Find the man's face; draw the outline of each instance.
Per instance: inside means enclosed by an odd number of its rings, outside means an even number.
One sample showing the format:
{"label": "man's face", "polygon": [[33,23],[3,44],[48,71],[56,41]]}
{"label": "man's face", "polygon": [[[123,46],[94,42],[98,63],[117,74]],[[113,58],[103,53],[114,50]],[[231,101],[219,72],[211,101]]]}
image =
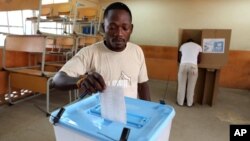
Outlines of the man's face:
{"label": "man's face", "polygon": [[131,22],[131,19],[128,12],[124,10],[110,10],[108,13],[107,17],[104,19],[104,23],[105,39],[107,47],[113,51],[118,51],[116,52],[123,51],[126,47],[126,45],[129,40],[131,34],[133,29],[133,26]]}

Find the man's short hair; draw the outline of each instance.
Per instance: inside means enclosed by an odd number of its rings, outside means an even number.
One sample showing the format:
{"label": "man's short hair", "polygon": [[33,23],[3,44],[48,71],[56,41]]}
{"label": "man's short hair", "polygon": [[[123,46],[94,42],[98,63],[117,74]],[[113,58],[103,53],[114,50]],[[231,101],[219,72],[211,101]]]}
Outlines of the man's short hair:
{"label": "man's short hair", "polygon": [[120,2],[116,2],[111,4],[105,9],[104,14],[104,18],[108,17],[107,16],[109,11],[114,10],[123,10],[127,11],[130,17],[130,18],[132,22],[132,15],[130,10],[127,5],[126,5],[123,3]]}

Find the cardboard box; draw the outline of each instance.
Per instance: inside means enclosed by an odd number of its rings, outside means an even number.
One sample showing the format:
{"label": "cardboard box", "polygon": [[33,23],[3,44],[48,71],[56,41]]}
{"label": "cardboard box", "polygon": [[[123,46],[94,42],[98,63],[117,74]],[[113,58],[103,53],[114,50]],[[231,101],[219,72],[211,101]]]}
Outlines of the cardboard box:
{"label": "cardboard box", "polygon": [[198,63],[199,70],[199,74],[195,90],[194,102],[197,102],[201,104],[208,104],[212,106],[214,104],[216,96],[218,92],[218,88],[220,72],[220,69],[227,63],[229,51],[231,34],[231,29],[180,29],[179,32],[179,42],[178,51],[180,47],[180,46],[189,39],[191,38],[197,43],[201,45],[203,51],[201,55],[201,61],[199,65]]}
{"label": "cardboard box", "polygon": [[[163,105],[158,103],[134,99],[126,97],[125,99],[127,111],[127,123],[125,124],[108,120],[102,118],[100,112],[100,102],[99,95],[97,94],[72,104],[65,107],[65,110],[60,119],[59,122],[54,125],[54,129],[57,141],[87,141],[100,140],[105,141],[118,140],[120,139],[123,128],[126,127],[130,129],[130,132],[128,137],[128,141],[168,141],[171,127],[172,120],[175,114],[174,110],[171,106],[167,105]],[[50,122],[53,122],[54,117],[58,114],[58,110],[55,110],[50,118]]]}
{"label": "cardboard box", "polygon": [[[219,69],[225,65],[227,63],[228,59],[229,49],[230,45],[231,31],[230,29],[180,29],[179,32],[179,42],[178,51],[180,47],[183,43],[184,43],[190,38],[192,38],[194,41],[202,46],[203,52],[201,55],[201,63],[199,64],[199,68],[204,68]],[[204,52],[205,49],[204,44],[207,40],[208,43],[208,39],[213,40],[222,40],[224,39],[223,47],[223,51],[221,52],[216,51],[206,52],[207,51]]]}
{"label": "cardboard box", "polygon": [[215,100],[218,93],[219,83],[220,74],[220,70],[218,69],[211,69],[199,68],[199,74],[196,85],[195,92],[194,101],[200,104],[207,104],[211,106],[215,103]]}
{"label": "cardboard box", "polygon": [[[203,29],[202,32],[202,44],[203,52],[201,56],[201,62],[199,65],[200,68],[206,68],[219,69],[223,67],[227,62],[228,61],[228,57],[229,51],[231,34],[231,30],[227,29]],[[225,39],[224,40],[223,47],[222,45],[223,51],[216,51],[216,48],[215,51],[207,52],[205,50],[205,46],[204,44],[208,39],[221,40]],[[215,41],[214,44],[216,43]],[[214,47],[216,47],[215,45]]]}

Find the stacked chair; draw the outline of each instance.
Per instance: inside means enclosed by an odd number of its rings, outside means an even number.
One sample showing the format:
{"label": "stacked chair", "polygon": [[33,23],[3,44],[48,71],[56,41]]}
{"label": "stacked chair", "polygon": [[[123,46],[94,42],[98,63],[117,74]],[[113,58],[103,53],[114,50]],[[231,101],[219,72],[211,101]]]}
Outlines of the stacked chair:
{"label": "stacked chair", "polygon": [[[7,72],[8,80],[8,88],[7,93],[8,101],[11,105],[34,97],[42,94],[46,94],[46,112],[50,114],[50,93],[53,88],[52,79],[56,72],[74,55],[82,48],[102,40],[102,36],[98,35],[97,24],[100,26],[100,16],[97,8],[95,7],[72,7],[72,3],[68,4],[56,4],[45,6],[40,5],[40,0],[33,0],[35,1],[28,0],[30,4],[22,5],[21,10],[26,9],[39,10],[39,14],[33,17],[27,18],[26,21],[31,21],[34,26],[33,33],[38,35],[19,35],[7,34],[6,37],[4,46],[2,50],[2,70]],[[39,22],[57,22],[62,24],[63,31],[61,35],[41,32],[39,29]],[[23,92],[31,93],[31,96],[21,96],[18,98],[14,98],[13,93],[20,89]],[[90,27],[89,33],[84,33],[83,29],[76,33],[75,23],[79,25],[80,29],[86,26]],[[74,92],[76,99],[79,93],[76,89]],[[5,10],[14,10],[9,8],[10,9],[1,9],[0,11]],[[76,10],[73,16],[72,15],[73,9]],[[72,91],[69,92],[71,103],[71,95]],[[21,4],[22,0],[16,0]],[[6,6],[0,6],[1,7],[8,7],[7,3]],[[16,61],[14,63],[10,61]]]}
{"label": "stacked chair", "polygon": [[[50,112],[50,102],[49,98],[50,94],[50,89],[52,86],[51,81],[55,73],[56,72],[49,72],[45,71],[46,40],[46,36],[38,35],[7,35],[5,40],[5,44],[3,50],[3,55],[2,61],[3,59],[3,68],[9,73],[8,92],[9,97],[8,99],[10,104],[14,104],[21,101],[26,100],[22,99],[18,101],[13,101],[11,96],[12,92],[12,88],[17,89],[26,89],[30,90],[35,93],[42,94],[47,94],[46,101],[46,108],[47,112]],[[10,52],[20,52],[24,53],[29,56],[26,58],[28,63],[24,66],[11,66],[9,61],[12,56],[9,55]],[[32,97],[27,97],[30,98]]]}

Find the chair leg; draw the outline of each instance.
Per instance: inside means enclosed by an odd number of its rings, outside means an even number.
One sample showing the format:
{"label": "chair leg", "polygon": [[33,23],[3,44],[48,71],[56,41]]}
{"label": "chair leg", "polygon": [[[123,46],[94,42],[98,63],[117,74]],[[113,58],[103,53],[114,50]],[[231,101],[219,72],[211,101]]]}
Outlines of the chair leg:
{"label": "chair leg", "polygon": [[13,105],[13,103],[11,99],[11,84],[10,80],[11,82],[10,76],[9,74],[8,79],[8,95],[7,99],[8,97],[9,106]]}
{"label": "chair leg", "polygon": [[72,91],[71,90],[67,91],[69,92],[69,103],[73,102],[72,101]]}
{"label": "chair leg", "polygon": [[47,90],[46,95],[46,103],[47,115],[45,116],[49,116],[50,112],[50,83],[52,82],[52,78],[54,77],[50,77],[49,79],[48,77],[47,84],[47,88],[46,92]]}
{"label": "chair leg", "polygon": [[75,91],[74,96],[74,97],[76,101],[79,97],[79,91],[80,90],[76,89],[75,89],[74,93]]}

